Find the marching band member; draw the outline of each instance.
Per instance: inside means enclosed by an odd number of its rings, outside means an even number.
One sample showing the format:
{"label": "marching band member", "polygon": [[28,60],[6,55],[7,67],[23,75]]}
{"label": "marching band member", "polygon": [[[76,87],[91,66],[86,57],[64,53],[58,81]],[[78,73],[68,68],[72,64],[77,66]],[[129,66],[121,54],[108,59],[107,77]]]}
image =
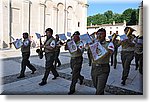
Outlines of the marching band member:
{"label": "marching band member", "polygon": [[102,28],[98,30],[97,33],[97,37],[96,41],[100,43],[106,50],[107,52],[100,58],[96,60],[92,59],[92,64],[91,75],[94,87],[96,88],[96,93],[94,94],[99,95],[104,95],[104,89],[109,75],[110,69],[109,61],[110,57],[114,50],[114,47],[112,42],[108,43],[110,42],[106,42],[106,38],[105,40],[106,34],[106,30]]}
{"label": "marching band member", "polygon": [[31,64],[29,60],[30,54],[30,47],[31,43],[28,37],[30,35],[27,33],[23,33],[23,39],[24,37],[23,44],[21,47],[22,56],[21,69],[20,76],[16,77],[18,78],[22,78],[25,77],[25,74],[26,66],[33,72],[30,74],[34,74],[36,70],[36,68]]}
{"label": "marching band member", "polygon": [[61,64],[60,60],[59,59],[60,49],[63,44],[61,41],[60,39],[59,41],[59,36],[60,35],[56,34],[56,38],[54,39],[56,39],[56,43],[55,56],[55,63],[54,67],[55,65],[55,69],[58,62],[58,66],[57,66],[58,68]]}
{"label": "marching band member", "polygon": [[73,39],[77,47],[77,51],[76,51],[72,53],[70,52],[71,56],[71,60],[70,63],[72,71],[72,81],[70,86],[70,90],[68,94],[69,94],[69,95],[74,93],[75,91],[75,87],[78,80],[79,78],[80,82],[80,86],[83,82],[84,77],[80,74],[82,66],[83,58],[83,56],[82,55],[84,50],[83,49],[83,44],[80,40],[79,34],[80,36],[80,34],[77,30],[74,34],[72,39]]}
{"label": "marching band member", "polygon": [[42,86],[46,84],[47,84],[47,79],[49,75],[50,71],[52,71],[52,73],[54,76],[55,77],[51,79],[54,80],[59,76],[59,75],[55,68],[53,64],[55,59],[55,49],[56,43],[55,38],[51,35],[53,35],[53,30],[51,28],[47,28],[45,32],[46,32],[47,39],[46,40],[44,44],[44,45],[39,46],[42,48],[44,48],[45,54],[46,63],[45,61],[46,65],[45,63],[45,71],[44,76],[41,83],[38,84],[41,86]]}
{"label": "marching band member", "polygon": [[118,35],[117,35],[115,32],[112,36],[111,42],[112,41],[114,45],[114,51],[112,55],[111,56],[111,66],[114,65],[114,69],[116,69],[117,63],[117,58],[118,48],[120,45],[119,40],[116,39]]}
{"label": "marching band member", "polygon": [[143,74],[143,36],[137,36],[135,43],[135,49],[134,53],[135,57],[136,69],[137,71],[139,67],[139,70],[140,74]]}
{"label": "marching band member", "polygon": [[130,70],[130,66],[132,59],[133,61],[134,55],[134,51],[135,43],[133,41],[134,39],[132,33],[134,31],[136,31],[130,27],[126,27],[124,30],[125,34],[127,37],[127,39],[121,41],[122,49],[121,53],[121,57],[123,69],[122,76],[122,80],[121,84],[124,85],[126,84],[126,81]]}

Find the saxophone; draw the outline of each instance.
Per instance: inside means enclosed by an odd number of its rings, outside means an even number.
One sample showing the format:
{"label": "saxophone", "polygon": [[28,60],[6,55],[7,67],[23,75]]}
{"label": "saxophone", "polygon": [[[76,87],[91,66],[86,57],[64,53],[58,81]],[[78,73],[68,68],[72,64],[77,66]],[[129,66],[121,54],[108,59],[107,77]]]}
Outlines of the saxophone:
{"label": "saxophone", "polygon": [[[40,59],[42,59],[43,58],[43,54],[44,50],[43,51],[41,47],[35,51],[37,52]],[[41,37],[43,37],[47,36],[45,35],[40,37],[40,47],[42,44],[42,42]]]}

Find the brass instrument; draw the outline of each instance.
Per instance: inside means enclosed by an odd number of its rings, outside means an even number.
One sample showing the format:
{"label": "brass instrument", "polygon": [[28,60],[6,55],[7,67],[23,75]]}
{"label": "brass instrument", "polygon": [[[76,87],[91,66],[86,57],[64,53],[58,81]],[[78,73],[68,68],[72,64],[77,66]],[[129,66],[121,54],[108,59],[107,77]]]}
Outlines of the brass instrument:
{"label": "brass instrument", "polygon": [[[43,58],[43,54],[44,50],[43,51],[41,47],[35,51],[37,52],[40,59],[42,59]],[[45,35],[40,37],[40,47],[42,44],[42,42],[41,37],[43,37],[47,36]]]}
{"label": "brass instrument", "polygon": [[127,48],[135,45],[132,44],[134,43],[132,43],[135,37],[132,33],[134,32],[132,31],[136,31],[136,30],[130,27],[129,27],[124,28],[128,30],[127,31],[126,36],[128,37],[128,41],[126,42],[121,42],[122,48]]}
{"label": "brass instrument", "polygon": [[118,36],[115,32],[112,36],[112,42],[114,42],[114,41],[117,37]]}
{"label": "brass instrument", "polygon": [[127,37],[133,34],[131,33],[134,31],[136,31],[136,30],[130,27],[126,27],[128,28],[128,31],[126,35],[127,35]]}

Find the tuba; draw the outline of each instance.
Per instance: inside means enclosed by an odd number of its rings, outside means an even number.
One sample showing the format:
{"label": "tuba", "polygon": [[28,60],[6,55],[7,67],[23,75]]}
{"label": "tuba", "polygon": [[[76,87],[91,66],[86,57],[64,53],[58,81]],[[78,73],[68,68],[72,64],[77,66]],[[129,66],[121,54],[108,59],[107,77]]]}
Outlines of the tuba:
{"label": "tuba", "polygon": [[137,31],[136,30],[130,27],[127,27],[127,31],[128,30],[126,35],[128,36],[126,37],[132,36],[133,31]]}
{"label": "tuba", "polygon": [[[37,52],[39,57],[41,60],[43,58],[43,54],[44,50],[42,50],[41,46],[40,48],[36,50],[36,54]],[[47,36],[45,35],[40,37],[40,47],[42,44],[42,42],[41,37],[43,37]]]}

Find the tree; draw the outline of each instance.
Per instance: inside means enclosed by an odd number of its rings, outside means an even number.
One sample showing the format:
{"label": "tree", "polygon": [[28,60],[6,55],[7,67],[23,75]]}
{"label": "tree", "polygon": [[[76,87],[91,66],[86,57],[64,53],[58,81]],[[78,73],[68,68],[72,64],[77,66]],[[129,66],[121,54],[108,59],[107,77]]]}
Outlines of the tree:
{"label": "tree", "polygon": [[91,16],[87,17],[87,23],[88,27],[92,22],[93,25],[108,24],[113,22],[114,21],[117,23],[123,23],[125,19],[127,23],[127,25],[133,25],[138,24],[139,12],[139,10],[138,9],[134,9],[128,8],[130,9],[127,9],[121,14],[114,13],[110,10],[109,10],[105,12],[103,13],[105,14],[99,14],[101,13]]}
{"label": "tree", "polygon": [[111,20],[113,16],[113,12],[111,10],[107,10],[109,11],[104,12],[104,17],[105,15],[107,19],[106,23],[111,23],[109,22],[113,20]]}
{"label": "tree", "polygon": [[137,13],[136,15],[137,11],[138,10],[134,9],[128,8],[130,9],[125,10],[122,15],[123,20],[126,20],[128,26],[129,25],[135,25],[138,21],[138,17]]}

